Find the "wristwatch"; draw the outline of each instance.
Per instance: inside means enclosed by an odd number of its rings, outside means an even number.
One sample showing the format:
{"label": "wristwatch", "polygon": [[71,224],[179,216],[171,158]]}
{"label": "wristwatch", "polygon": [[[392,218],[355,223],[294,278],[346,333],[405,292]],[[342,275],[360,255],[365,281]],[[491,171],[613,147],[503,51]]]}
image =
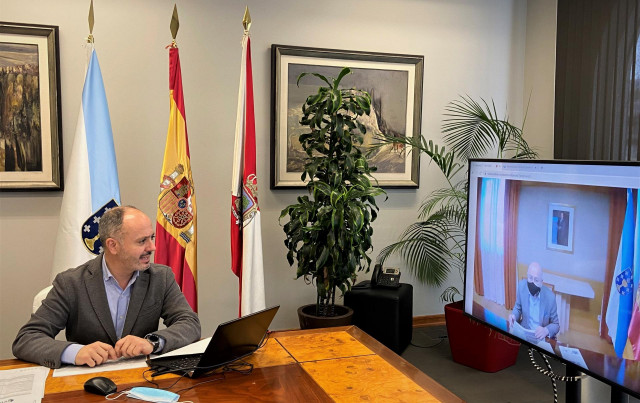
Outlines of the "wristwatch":
{"label": "wristwatch", "polygon": [[144,338],[152,344],[153,348],[152,353],[156,353],[158,350],[160,346],[160,338],[158,335],[150,333],[151,334],[147,334]]}

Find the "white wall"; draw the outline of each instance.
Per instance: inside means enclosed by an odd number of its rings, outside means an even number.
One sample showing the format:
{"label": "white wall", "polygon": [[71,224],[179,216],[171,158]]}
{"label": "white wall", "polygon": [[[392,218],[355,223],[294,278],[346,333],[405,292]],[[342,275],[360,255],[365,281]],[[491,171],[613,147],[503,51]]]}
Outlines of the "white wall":
{"label": "white wall", "polygon": [[[609,194],[606,188],[599,189],[594,187],[562,187],[537,183],[524,182],[521,188],[519,210],[527,214],[518,214],[517,255],[517,263],[528,265],[534,261],[540,263],[545,270],[583,278],[604,283],[604,267],[606,263],[609,234]],[[571,254],[547,248],[548,215],[550,203],[565,204],[574,208],[573,248]]]}
{"label": "white wall", "polygon": [[[244,6],[249,5],[253,21],[252,38],[260,204],[262,215],[267,305],[282,304],[272,328],[297,328],[296,307],[314,301],[314,289],[294,279],[295,271],[286,264],[283,232],[277,221],[281,209],[294,201],[298,191],[269,190],[270,84],[270,45],[276,44],[425,55],[425,70],[422,133],[438,142],[444,105],[463,94],[494,100],[499,111],[507,110],[513,122],[520,124],[530,88],[534,90],[528,120],[535,111],[537,126],[526,125],[530,143],[538,145],[546,158],[552,157],[553,85],[555,48],[555,0],[525,2],[516,0],[382,0],[268,1],[178,0],[181,27],[178,35],[194,178],[198,200],[199,270],[199,305],[204,334],[211,333],[218,323],[235,317],[237,310],[237,281],[229,269],[229,193]],[[168,53],[165,47],[171,42],[169,24],[174,1],[163,0],[96,0],[94,34],[110,107],[123,203],[136,205],[154,218],[168,117]],[[28,319],[33,296],[48,283],[62,192],[4,193],[0,195],[0,358],[11,358],[10,346],[20,326]],[[61,92],[65,173],[68,165],[80,100],[85,62],[83,44],[87,31],[88,1],[66,0],[47,2],[33,0],[0,0],[0,21],[59,25],[60,33]],[[374,225],[374,257],[380,249],[397,238],[415,218],[420,201],[443,181],[423,158],[419,190],[391,190]],[[442,291],[421,286],[405,270],[401,280],[414,284],[414,316],[440,314],[444,311],[438,297]],[[535,72],[527,66],[536,63]]]}
{"label": "white wall", "polygon": [[542,159],[553,159],[554,102],[555,98],[555,64],[556,42],[556,18],[557,0],[533,0],[527,2],[526,44],[525,49],[524,78],[523,105],[526,115],[524,133],[530,146],[536,149]]}

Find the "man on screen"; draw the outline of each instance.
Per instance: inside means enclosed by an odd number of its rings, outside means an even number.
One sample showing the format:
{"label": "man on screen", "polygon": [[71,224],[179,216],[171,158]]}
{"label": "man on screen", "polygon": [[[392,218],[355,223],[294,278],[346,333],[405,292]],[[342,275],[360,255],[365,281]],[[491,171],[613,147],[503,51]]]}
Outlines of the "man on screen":
{"label": "man on screen", "polygon": [[527,272],[527,279],[523,279],[518,283],[516,295],[516,300],[514,308],[508,319],[509,327],[513,328],[514,322],[518,322],[525,328],[533,331],[536,338],[542,341],[545,337],[554,338],[559,330],[559,321],[557,313],[557,307],[555,295],[548,287],[542,285],[543,281],[543,275],[541,266],[536,262],[532,262],[529,266]]}

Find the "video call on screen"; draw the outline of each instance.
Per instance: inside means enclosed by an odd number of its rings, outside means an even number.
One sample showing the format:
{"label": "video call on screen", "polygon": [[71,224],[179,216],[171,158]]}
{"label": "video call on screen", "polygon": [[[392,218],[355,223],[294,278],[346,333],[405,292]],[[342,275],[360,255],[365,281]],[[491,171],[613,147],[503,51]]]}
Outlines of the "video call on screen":
{"label": "video call on screen", "polygon": [[[638,200],[640,184],[640,163],[478,160],[471,160],[469,167],[469,193],[465,287],[465,312],[517,339],[578,366],[587,373],[609,383],[619,385],[640,395],[640,293],[637,286],[640,281],[640,204]],[[557,322],[552,328],[552,337],[535,337],[535,327]],[[515,323],[510,323],[509,316],[523,311]],[[541,267],[541,276],[530,276],[535,267]],[[536,290],[535,284],[547,288],[531,296]],[[526,284],[535,278],[536,283]]]}

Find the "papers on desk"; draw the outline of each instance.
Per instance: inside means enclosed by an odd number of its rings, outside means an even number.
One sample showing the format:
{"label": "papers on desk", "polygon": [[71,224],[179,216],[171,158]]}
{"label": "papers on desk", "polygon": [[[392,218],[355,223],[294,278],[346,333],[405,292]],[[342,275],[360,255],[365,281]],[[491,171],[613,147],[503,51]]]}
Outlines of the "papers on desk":
{"label": "papers on desk", "polygon": [[555,353],[551,345],[543,339],[542,340],[538,339],[535,335],[535,331],[525,328],[517,322],[514,322],[510,329],[510,333],[534,345],[552,353]]}
{"label": "papers on desk", "polygon": [[40,402],[44,396],[45,384],[46,379],[50,369],[42,366],[35,367],[30,367],[6,370],[0,371],[0,402],[11,402],[15,403],[30,402]]}
{"label": "papers on desk", "polygon": [[183,347],[172,351],[152,358],[168,357],[172,356],[194,354],[202,354],[206,349],[212,337],[210,337],[193,343],[189,345]]}
{"label": "papers on desk", "polygon": [[578,348],[574,348],[563,346],[559,347],[562,357],[567,360],[571,362],[588,370],[588,368],[585,362],[579,349]]}
{"label": "papers on desk", "polygon": [[[93,367],[68,365],[58,369],[55,369],[52,376],[57,377],[80,375],[85,374],[101,372],[122,370],[140,368],[147,368],[146,357],[138,357],[134,358],[122,358],[117,360],[109,361],[101,365]],[[179,355],[203,353],[211,340],[210,337],[161,355],[156,356],[152,355],[151,358],[162,357],[166,357]]]}
{"label": "papers on desk", "polygon": [[514,322],[511,327],[510,332],[516,336],[533,344],[537,344],[539,340],[535,335],[535,331],[525,328],[517,322]]}
{"label": "papers on desk", "polygon": [[146,357],[137,357],[135,358],[122,358],[117,360],[109,361],[101,365],[93,367],[68,365],[54,370],[52,377],[58,377],[78,375],[100,372],[122,370],[128,369],[143,368],[147,368]]}
{"label": "papers on desk", "polygon": [[555,354],[555,353],[551,344],[543,340],[539,340],[535,345],[551,353],[551,354]]}

